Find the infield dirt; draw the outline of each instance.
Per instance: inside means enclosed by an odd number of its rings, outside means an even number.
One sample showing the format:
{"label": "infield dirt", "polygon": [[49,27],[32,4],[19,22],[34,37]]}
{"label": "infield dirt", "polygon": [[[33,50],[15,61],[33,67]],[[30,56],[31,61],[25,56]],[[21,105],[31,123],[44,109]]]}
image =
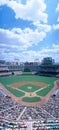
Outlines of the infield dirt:
{"label": "infield dirt", "polygon": [[[31,94],[26,92],[24,96],[20,97],[17,97],[14,95],[9,91],[1,84],[0,85],[0,89],[2,89],[6,94],[10,96],[12,100],[17,102],[21,104],[21,105],[30,106],[35,106],[43,104],[47,102],[52,94],[56,89],[58,86],[57,87],[57,82],[58,81],[54,82],[54,86],[50,92],[45,96],[43,97],[44,96],[39,96],[35,93],[37,92],[30,93],[32,94],[30,95]],[[28,84],[33,84],[34,86],[34,84],[41,87],[42,89],[48,86],[48,84],[46,84],[39,82],[17,82],[19,83],[11,84],[10,87],[16,88],[14,89],[18,89],[18,86],[22,86],[22,85],[26,84],[30,83]],[[35,96],[40,98],[42,100],[38,102],[25,102],[21,100],[25,97],[35,97]]]}

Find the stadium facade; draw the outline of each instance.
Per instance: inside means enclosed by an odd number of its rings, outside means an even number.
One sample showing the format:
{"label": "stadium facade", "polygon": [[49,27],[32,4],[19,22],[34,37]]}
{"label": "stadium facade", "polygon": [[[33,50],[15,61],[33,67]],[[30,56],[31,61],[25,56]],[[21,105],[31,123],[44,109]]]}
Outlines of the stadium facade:
{"label": "stadium facade", "polygon": [[[2,76],[7,75],[5,76],[10,75],[11,75],[15,73],[16,72],[25,71],[29,72],[28,71],[32,72],[36,72],[34,73],[41,76],[46,76],[59,77],[59,63],[55,63],[54,61],[55,60],[51,58],[53,57],[46,57],[45,59],[44,57],[41,63],[35,62],[27,62],[18,64],[18,61],[17,63],[13,62],[9,62],[7,63],[6,61],[2,60],[0,60],[0,76]],[[17,74],[19,74],[18,72]]]}
{"label": "stadium facade", "polygon": [[45,57],[47,58],[44,58],[39,66],[39,70],[37,74],[39,74],[41,76],[49,76],[52,77],[50,76],[55,77],[59,77],[59,63],[55,63],[54,61],[55,60],[50,57]]}

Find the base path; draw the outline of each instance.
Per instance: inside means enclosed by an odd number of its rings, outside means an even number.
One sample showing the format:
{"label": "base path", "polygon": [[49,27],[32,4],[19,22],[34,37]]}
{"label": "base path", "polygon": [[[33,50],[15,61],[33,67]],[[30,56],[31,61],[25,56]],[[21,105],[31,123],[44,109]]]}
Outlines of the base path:
{"label": "base path", "polygon": [[[7,87],[11,87],[15,89],[18,89],[18,86],[21,86],[25,84],[31,84],[36,85],[41,87],[41,89],[39,89],[33,92],[31,92],[31,95],[29,92],[25,92],[25,95],[21,97],[17,97],[14,95],[9,91],[1,84],[0,85],[0,89],[4,92],[11,97],[11,99],[21,104],[21,105],[30,106],[34,106],[41,105],[45,103],[49,100],[50,97],[57,88],[58,88],[57,82],[58,81],[54,82],[54,86],[50,92],[45,96],[40,96],[36,94],[37,91],[42,89],[48,86],[50,84],[46,84],[38,82],[21,82],[20,84],[20,82],[13,84],[12,84],[9,86]],[[41,101],[37,102],[26,102],[22,101],[23,97],[37,97],[41,98]],[[20,91],[20,90],[19,89],[19,91]],[[21,89],[21,91],[22,91],[22,90]]]}

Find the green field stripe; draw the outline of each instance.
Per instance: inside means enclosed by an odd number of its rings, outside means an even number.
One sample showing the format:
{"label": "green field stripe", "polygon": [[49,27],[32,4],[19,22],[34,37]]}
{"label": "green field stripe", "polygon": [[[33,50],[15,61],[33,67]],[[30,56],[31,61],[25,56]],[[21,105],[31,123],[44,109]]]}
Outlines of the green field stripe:
{"label": "green field stripe", "polygon": [[53,87],[54,86],[49,86],[45,88],[40,91],[36,92],[37,95],[42,96],[46,96],[50,91]]}
{"label": "green field stripe", "polygon": [[[29,91],[34,92],[35,92],[35,91],[40,89],[42,87],[31,84],[26,84],[17,88],[26,92],[31,92]],[[30,90],[29,87],[32,87]]]}
{"label": "green field stripe", "polygon": [[24,97],[22,100],[22,101],[32,103],[33,102],[37,102],[41,101],[40,97]]}
{"label": "green field stripe", "polygon": [[25,93],[17,90],[10,87],[6,87],[7,90],[11,92],[11,93],[17,97],[21,97],[25,95]]}
{"label": "green field stripe", "polygon": [[[54,82],[59,79],[59,78],[52,78],[52,77],[43,77],[43,76],[24,76],[22,75],[22,76],[9,76],[9,77],[0,77],[0,83],[2,83],[8,91],[9,90],[11,93],[14,94],[16,97],[21,97],[21,96],[24,96],[25,93],[22,92],[21,91],[18,91],[11,88],[11,87],[7,87],[8,84],[10,86],[11,84],[17,83],[17,82],[30,82],[33,81],[35,83],[35,82],[40,82],[51,85],[46,88],[45,88],[44,89],[40,91],[39,88],[37,88],[37,86],[35,87],[35,85],[33,85],[31,92],[34,92],[34,91],[39,90],[37,93],[37,95],[39,95],[39,96],[44,96],[47,95],[49,93],[49,91],[51,91],[54,86]],[[30,90],[28,89],[28,86],[26,87],[23,86],[23,88],[22,88],[22,85],[21,88],[19,87],[19,90],[21,89],[23,89],[25,92],[30,92]],[[28,84],[32,86],[32,84]],[[38,86],[39,87],[39,86]],[[35,89],[34,89],[35,88]],[[37,98],[36,99],[37,99]]]}
{"label": "green field stripe", "polygon": [[11,76],[9,77],[0,77],[0,82],[3,84],[12,84],[18,82],[22,82],[26,81],[24,82],[29,81],[27,82],[31,81],[38,82],[42,82],[47,84],[51,84],[58,79],[49,77],[37,76]]}
{"label": "green field stripe", "polygon": [[33,73],[31,72],[24,72],[21,74],[30,75]]}

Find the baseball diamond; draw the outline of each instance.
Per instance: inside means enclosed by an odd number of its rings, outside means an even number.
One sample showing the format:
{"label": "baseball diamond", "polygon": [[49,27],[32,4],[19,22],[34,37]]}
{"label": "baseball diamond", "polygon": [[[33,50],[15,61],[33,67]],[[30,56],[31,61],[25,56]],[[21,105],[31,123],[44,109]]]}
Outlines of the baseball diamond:
{"label": "baseball diamond", "polygon": [[57,79],[55,78],[46,77],[42,76],[28,76],[30,75],[25,76],[21,75],[23,76],[18,76],[2,77],[0,78],[1,86],[0,84],[1,88],[2,89],[10,96],[11,96],[12,99],[17,101],[17,102],[27,106],[35,106],[39,104],[42,104],[48,101],[50,97],[55,90],[57,86],[56,87],[55,83]]}

